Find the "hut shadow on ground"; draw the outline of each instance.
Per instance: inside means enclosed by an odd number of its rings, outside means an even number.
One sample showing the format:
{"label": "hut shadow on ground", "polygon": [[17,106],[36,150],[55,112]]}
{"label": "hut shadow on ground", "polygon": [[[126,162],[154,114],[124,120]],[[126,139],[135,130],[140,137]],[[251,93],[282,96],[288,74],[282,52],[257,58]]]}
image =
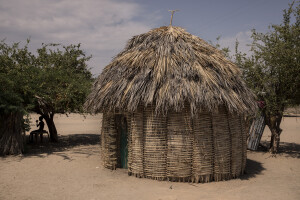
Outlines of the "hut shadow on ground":
{"label": "hut shadow on ground", "polygon": [[[279,150],[277,155],[286,157],[299,158],[300,158],[300,144],[294,143],[284,142],[280,142],[280,145]],[[260,152],[268,152],[268,148],[270,144],[269,142],[262,142],[262,145],[260,145],[257,151]]]}
{"label": "hut shadow on ground", "polygon": [[[44,138],[44,142],[43,143],[37,142],[39,143],[27,143],[25,148],[25,152],[23,155],[24,157],[35,156],[41,157],[45,157],[48,155],[55,153],[55,155],[59,155],[65,159],[70,160],[72,159],[65,153],[64,152],[72,149],[72,153],[79,154],[83,154],[87,156],[89,156],[99,152],[100,150],[100,135],[96,134],[71,134],[69,135],[63,135],[59,136],[59,141],[60,142],[56,143],[49,142],[48,138]],[[25,140],[29,141],[28,135]],[[99,148],[95,148],[95,146],[99,146]]]}
{"label": "hut shadow on ground", "polygon": [[246,167],[245,170],[245,174],[240,177],[241,180],[250,180],[248,179],[256,177],[256,175],[261,174],[262,171],[266,169],[262,166],[262,163],[249,159],[247,159]]}
{"label": "hut shadow on ground", "polygon": [[[245,169],[245,173],[239,177],[235,178],[237,179],[244,180],[248,180],[252,178],[254,178],[258,175],[262,173],[262,171],[267,170],[263,167],[262,163],[249,159],[247,159],[246,167]],[[191,183],[189,184],[195,187],[200,187],[200,184],[195,183]],[[228,181],[230,181],[229,179]]]}

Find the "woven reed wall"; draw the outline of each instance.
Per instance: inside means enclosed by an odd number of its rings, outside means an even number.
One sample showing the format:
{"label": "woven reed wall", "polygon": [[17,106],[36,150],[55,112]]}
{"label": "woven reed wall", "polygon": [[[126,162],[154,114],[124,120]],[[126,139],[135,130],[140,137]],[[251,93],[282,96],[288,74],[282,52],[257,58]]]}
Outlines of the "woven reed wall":
{"label": "woven reed wall", "polygon": [[128,145],[127,143],[128,147],[128,175],[132,175],[132,142],[131,125],[131,120],[132,116],[131,113],[126,113],[127,126],[128,136]]}
{"label": "woven reed wall", "polygon": [[217,181],[222,180],[226,180],[230,178],[231,171],[230,167],[231,163],[231,139],[229,130],[228,119],[226,111],[224,107],[220,107],[218,113],[212,114],[212,127],[213,131],[214,153],[214,180]]}
{"label": "woven reed wall", "polygon": [[141,107],[137,107],[139,108],[131,115],[131,129],[130,127],[131,132],[129,142],[130,140],[130,145],[128,149],[130,155],[128,158],[128,163],[130,163],[131,169],[131,173],[137,177],[144,177],[144,167],[143,169],[144,157],[143,153],[144,151],[144,141],[143,120],[143,110]]}
{"label": "woven reed wall", "polygon": [[241,128],[242,142],[242,175],[244,172],[244,170],[246,166],[247,154],[247,138],[249,127],[249,125],[248,127],[246,121],[242,116],[240,119]]}
{"label": "woven reed wall", "polygon": [[113,114],[103,113],[102,126],[101,140],[102,146],[102,155],[103,163],[106,168],[112,169],[116,169],[116,168],[118,164],[117,159],[118,161],[117,140],[117,132],[115,124],[115,119]]}
{"label": "woven reed wall", "polygon": [[231,140],[231,172],[232,178],[235,178],[241,175],[242,171],[243,168],[242,168],[244,152],[243,147],[243,138],[241,121],[240,117],[235,115],[229,114],[228,117],[228,121],[230,130]]}
{"label": "woven reed wall", "polygon": [[[181,113],[169,112],[167,117],[155,114],[154,107],[149,106],[146,108],[139,107],[136,112],[130,114],[126,114],[128,126],[128,174],[138,177],[145,177],[160,180],[205,182],[226,180],[237,177],[244,173],[246,162],[247,144],[246,146],[247,134],[247,127],[243,117],[228,113],[224,107],[219,107],[219,112],[214,114],[203,111],[192,119],[189,114],[190,110],[185,108]],[[104,166],[111,169],[115,169],[118,165],[117,142],[117,134],[113,115],[103,114],[102,145],[102,157],[104,162]]]}
{"label": "woven reed wall", "polygon": [[210,113],[204,111],[196,116],[195,115],[193,126],[194,133],[193,154],[193,175],[192,182],[209,182],[213,180],[214,166],[214,142],[212,126],[212,117]]}
{"label": "woven reed wall", "polygon": [[172,181],[176,181],[187,182],[191,180],[192,174],[193,145],[193,132],[192,121],[189,110],[186,107],[181,113],[175,112],[170,112],[168,116],[167,129],[167,174],[168,180]]}
{"label": "woven reed wall", "polygon": [[156,116],[153,106],[149,106],[144,109],[144,115],[143,119],[144,127],[143,126],[144,134],[144,176],[148,178],[159,180],[163,180],[166,178],[167,164],[166,159],[167,161],[167,121],[166,117],[162,116]]}
{"label": "woven reed wall", "polygon": [[[114,148],[116,152],[117,163],[116,166],[117,168],[121,166],[121,156],[120,145],[121,139],[120,134],[121,130],[122,116],[118,114],[115,114],[114,117],[114,127],[111,127],[111,129],[117,129],[115,130],[111,130],[112,134],[113,133],[115,134],[110,136],[115,138],[115,142],[113,142]],[[116,134],[115,132],[116,130]]]}

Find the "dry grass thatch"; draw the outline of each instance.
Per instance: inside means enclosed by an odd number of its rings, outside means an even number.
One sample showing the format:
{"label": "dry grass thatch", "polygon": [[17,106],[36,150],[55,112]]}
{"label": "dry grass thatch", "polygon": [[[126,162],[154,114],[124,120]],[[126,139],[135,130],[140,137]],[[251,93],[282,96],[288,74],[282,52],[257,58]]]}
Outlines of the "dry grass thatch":
{"label": "dry grass thatch", "polygon": [[157,28],[152,30],[147,33],[135,36],[130,40],[124,50],[118,54],[104,70],[95,83],[93,89],[86,102],[85,107],[88,111],[95,112],[120,110],[132,112],[137,109],[137,105],[155,105],[156,112],[166,113],[170,110],[181,111],[187,101],[190,106],[192,114],[207,108],[211,112],[217,111],[218,106],[225,105],[230,112],[245,113],[252,113],[256,108],[253,94],[246,86],[241,77],[240,71],[238,67],[223,56],[222,52],[218,50],[200,38],[190,34],[180,27],[174,27],[170,26]]}

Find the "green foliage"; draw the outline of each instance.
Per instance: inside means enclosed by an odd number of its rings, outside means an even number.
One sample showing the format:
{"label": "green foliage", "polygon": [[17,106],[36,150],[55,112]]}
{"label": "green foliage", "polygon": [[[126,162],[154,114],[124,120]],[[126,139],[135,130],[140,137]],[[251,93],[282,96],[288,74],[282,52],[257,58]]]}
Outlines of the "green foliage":
{"label": "green foliage", "polygon": [[33,85],[33,82],[30,78],[35,72],[33,67],[34,57],[28,50],[28,46],[29,40],[24,47],[20,48],[18,43],[15,43],[10,46],[3,41],[1,41],[0,44],[0,114],[6,114],[12,112],[19,112],[24,113],[30,104],[31,89]]}
{"label": "green foliage", "polygon": [[226,58],[231,59],[232,59],[230,55],[230,51],[229,47],[221,47],[220,42],[219,44],[221,37],[222,36],[218,36],[216,39],[216,43],[215,43],[210,40],[208,41],[209,43],[210,44],[221,51]]}
{"label": "green foliage", "polygon": [[282,24],[278,25],[272,25],[267,33],[259,33],[255,30],[253,30],[252,35],[253,40],[252,47],[252,56],[247,57],[239,52],[236,52],[235,57],[236,63],[243,68],[243,74],[245,79],[248,84],[256,93],[259,100],[264,100],[266,104],[265,112],[271,115],[282,115],[282,113],[287,106],[300,104],[300,33],[300,7],[298,1],[298,5],[291,4],[288,9],[284,11]]}
{"label": "green foliage", "polygon": [[[89,91],[93,80],[92,75],[88,68],[86,63],[91,57],[87,57],[84,52],[80,49],[80,45],[75,45],[63,46],[55,44],[44,45],[37,50],[37,54],[32,54],[28,49],[29,40],[24,47],[20,47],[19,43],[15,43],[11,45],[6,44],[5,41],[0,41],[0,115],[19,112],[24,115],[29,112],[33,111],[42,114],[38,100],[42,99],[47,108],[47,112],[55,113],[78,112],[82,112],[82,106]],[[25,120],[25,126],[28,120]]]}
{"label": "green foliage", "polygon": [[92,75],[87,67],[86,62],[92,57],[86,57],[84,52],[80,49],[80,45],[71,45],[58,48],[62,46],[55,44],[48,45],[44,45],[39,49],[37,50],[38,54],[36,61],[37,66],[41,69],[39,74],[36,78],[36,96],[40,97],[46,104],[49,111],[53,113],[80,112],[82,111],[82,106],[91,87],[92,81]]}

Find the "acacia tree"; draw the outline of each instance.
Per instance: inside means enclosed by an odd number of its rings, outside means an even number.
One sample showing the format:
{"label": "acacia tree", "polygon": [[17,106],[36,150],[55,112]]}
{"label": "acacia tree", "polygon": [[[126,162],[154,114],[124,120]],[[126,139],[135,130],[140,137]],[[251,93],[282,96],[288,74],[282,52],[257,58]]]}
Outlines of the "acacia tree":
{"label": "acacia tree", "polygon": [[29,122],[25,115],[29,112],[35,112],[42,115],[45,119],[48,126],[52,141],[58,141],[56,128],[53,119],[55,113],[82,112],[82,106],[89,91],[93,80],[92,75],[88,68],[86,62],[92,57],[88,56],[80,49],[80,45],[71,45],[63,47],[54,44],[44,45],[38,50],[36,55],[32,54],[28,49],[29,40],[24,47],[19,47],[19,43],[15,43],[10,46],[1,40],[0,45],[0,155],[14,154],[18,154],[22,152],[24,148],[23,146],[24,140],[23,134],[26,128],[29,128]]}
{"label": "acacia tree", "polygon": [[42,115],[46,121],[49,131],[51,141],[58,142],[57,131],[54,121],[54,117],[55,113],[82,112],[82,106],[86,97],[90,90],[93,79],[92,80],[92,75],[88,68],[86,63],[91,57],[85,55],[84,51],[80,49],[80,44],[76,45],[63,46],[55,44],[48,44],[37,50],[38,54],[36,61],[36,65],[40,68],[40,72],[36,78],[37,82],[35,96],[35,106],[33,110],[37,113]]}
{"label": "acacia tree", "polygon": [[20,154],[23,150],[23,134],[27,125],[22,117],[27,113],[27,109],[32,107],[32,99],[30,98],[32,95],[33,76],[37,71],[37,69],[32,67],[33,65],[34,57],[28,50],[27,46],[29,41],[27,43],[24,47],[20,48],[18,43],[11,44],[11,46],[2,41],[0,43],[0,155],[15,154]]}
{"label": "acacia tree", "polygon": [[272,134],[269,148],[271,153],[277,153],[279,146],[281,131],[280,124],[282,119],[284,110],[289,106],[298,105],[300,104],[300,71],[300,6],[293,2],[286,11],[284,10],[282,23],[278,25],[272,25],[267,33],[259,33],[255,30],[253,30],[252,35],[253,40],[252,47],[252,56],[248,57],[236,51],[235,59],[237,64],[243,68],[243,74],[245,79],[248,84],[256,93],[259,99],[265,101],[266,105],[262,111],[265,116],[266,124],[269,128]]}

